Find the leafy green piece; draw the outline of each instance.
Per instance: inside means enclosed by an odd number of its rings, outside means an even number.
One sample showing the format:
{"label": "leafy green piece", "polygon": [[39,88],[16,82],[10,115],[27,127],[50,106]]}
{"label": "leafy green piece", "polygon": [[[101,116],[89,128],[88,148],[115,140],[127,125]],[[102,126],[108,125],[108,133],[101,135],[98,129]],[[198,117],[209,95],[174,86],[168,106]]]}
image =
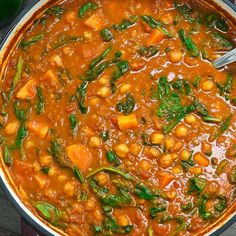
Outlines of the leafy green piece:
{"label": "leafy green piece", "polygon": [[118,166],[122,163],[121,162],[118,157],[114,152],[110,150],[110,151],[107,152],[106,155],[107,158],[110,163],[114,163],[117,167]]}
{"label": "leafy green piece", "polygon": [[138,53],[142,56],[143,56],[148,59],[149,58],[153,57],[154,56],[159,52],[159,48],[156,46],[147,46],[149,47],[142,46],[138,51]]}
{"label": "leafy green piece", "polygon": [[233,166],[228,174],[228,179],[231,184],[236,184],[236,166]]}
{"label": "leafy green piece", "polygon": [[11,166],[12,162],[12,156],[10,151],[7,145],[4,145],[3,148],[3,156],[4,162],[7,166]]}
{"label": "leafy green piece", "polygon": [[216,197],[217,201],[217,202],[214,206],[214,208],[217,213],[221,213],[226,209],[227,205],[227,198],[225,196],[221,195],[220,195]]}
{"label": "leafy green piece", "polygon": [[192,83],[195,88],[198,88],[199,87],[199,83],[201,79],[201,77],[200,76],[196,76],[194,79],[193,83]]}
{"label": "leafy green piece", "polygon": [[182,217],[178,217],[174,219],[176,220],[174,221],[177,221],[178,225],[174,232],[170,235],[172,236],[177,235],[182,231],[185,229],[185,221]]}
{"label": "leafy green piece", "polygon": [[80,110],[82,114],[86,114],[88,110],[88,109],[84,103],[86,98],[87,89],[88,85],[88,83],[89,82],[85,81],[81,83],[77,90],[77,93],[79,97],[78,100],[78,105]]}
{"label": "leafy green piece", "polygon": [[117,110],[121,112],[125,115],[128,115],[133,112],[133,111],[135,107],[135,100],[133,96],[129,93],[127,93],[126,96],[126,100],[124,101],[119,102],[116,107],[117,107]]}
{"label": "leafy green piece", "polygon": [[174,5],[177,10],[183,15],[184,19],[191,23],[195,22],[195,19],[191,16],[193,12],[193,10],[189,5],[185,4],[180,5],[175,2],[175,4]]}
{"label": "leafy green piece", "polygon": [[109,139],[109,131],[105,130],[103,131],[101,131],[99,135],[101,139],[105,142]]}
{"label": "leafy green piece", "polygon": [[229,165],[229,161],[226,159],[223,160],[217,165],[216,172],[215,172],[218,176],[225,172],[225,171]]}
{"label": "leafy green piece", "polygon": [[21,149],[22,147],[24,138],[26,137],[28,133],[26,128],[26,124],[24,123],[22,123],[18,130],[15,142],[15,146],[17,149]]}
{"label": "leafy green piece", "polygon": [[105,42],[110,42],[114,37],[112,33],[108,28],[104,28],[100,33],[101,36]]}
{"label": "leafy green piece", "polygon": [[20,46],[21,44],[21,47],[25,50],[30,46],[33,44],[34,44],[42,40],[44,36],[42,33],[40,34],[38,34],[34,36],[28,40],[26,41],[21,41]]}
{"label": "leafy green piece", "polygon": [[197,57],[199,56],[199,52],[196,45],[191,38],[186,36],[184,29],[180,29],[179,32],[179,36],[183,44],[186,48],[189,53],[192,57]]}
{"label": "leafy green piece", "polygon": [[211,35],[212,39],[215,41],[218,46],[220,50],[223,49],[229,50],[233,49],[233,45],[232,42],[228,41],[230,40],[228,39],[223,35],[217,32],[213,32]]}
{"label": "leafy green piece", "polygon": [[142,143],[143,145],[148,146],[155,146],[155,144],[152,144],[149,139],[149,135],[145,133],[142,133],[141,135]]}
{"label": "leafy green piece", "polygon": [[189,95],[191,95],[192,91],[190,86],[188,82],[186,80],[182,79],[178,79],[172,82],[172,86],[176,91],[177,89],[178,93],[188,96]]}
{"label": "leafy green piece", "polygon": [[224,97],[227,101],[228,100],[230,99],[230,95],[232,90],[233,84],[233,77],[231,73],[228,73],[227,76],[226,81],[224,85],[222,85],[218,83],[216,84],[218,88],[220,91],[220,95]]}
{"label": "leafy green piece", "polygon": [[46,174],[48,174],[50,169],[50,167],[44,167],[40,169],[42,170],[41,171]]}
{"label": "leafy green piece", "polygon": [[85,180],[83,176],[81,171],[76,167],[75,168],[74,166],[73,171],[76,177],[82,184],[85,183]]}
{"label": "leafy green piece", "polygon": [[68,44],[75,43],[75,42],[79,42],[81,39],[80,37],[68,35],[59,35],[58,40],[52,45],[52,49],[57,49],[62,47]]}
{"label": "leafy green piece", "polygon": [[90,69],[92,69],[97,65],[108,55],[112,48],[113,47],[108,47],[103,53],[94,59],[92,61],[90,64]]}
{"label": "leafy green piece", "polygon": [[27,118],[29,111],[29,109],[20,109],[20,100],[16,100],[14,103],[14,108],[15,114],[18,120],[23,121],[25,121]]}
{"label": "leafy green piece", "polygon": [[225,19],[220,16],[219,14],[212,13],[210,14],[206,17],[206,25],[211,28],[215,27],[219,30],[224,31],[222,32],[227,32],[229,29],[229,27]]}
{"label": "leafy green piece", "polygon": [[58,224],[58,222],[62,214],[62,211],[59,210],[54,206],[46,202],[40,201],[39,201],[34,205],[42,217],[53,225],[57,226]]}
{"label": "leafy green piece", "polygon": [[135,191],[134,191],[137,196],[142,199],[148,200],[152,200],[161,195],[160,194],[159,192],[155,192],[151,191],[148,187],[141,183],[140,183],[135,186]]}
{"label": "leafy green piece", "polygon": [[188,212],[193,209],[194,206],[192,202],[189,202],[185,205],[181,205],[181,210],[182,208],[183,212]]}
{"label": "leafy green piece", "polygon": [[56,6],[51,7],[47,10],[46,10],[45,14],[49,15],[53,15],[57,17],[58,18],[60,18],[64,12],[64,9],[60,6],[58,5]]}
{"label": "leafy green piece", "polygon": [[150,209],[149,211],[152,218],[156,218],[158,213],[162,212],[167,210],[167,208],[166,204],[160,204],[151,208]]}
{"label": "leafy green piece", "polygon": [[122,20],[122,22],[121,23],[112,25],[111,28],[116,30],[119,31],[123,31],[129,28],[135,24],[137,20],[137,16],[130,16],[129,19],[126,19]]}
{"label": "leafy green piece", "polygon": [[199,215],[202,219],[207,220],[212,218],[212,213],[206,210],[206,203],[207,205],[208,197],[205,195],[203,195],[200,199],[198,205],[198,211]]}
{"label": "leafy green piece", "polygon": [[196,177],[193,177],[189,179],[189,186],[188,193],[190,194],[195,192],[200,193],[202,192],[206,185],[207,181],[204,179]]}
{"label": "leafy green piece", "polygon": [[232,117],[232,115],[229,115],[226,119],[222,121],[218,130],[218,132],[214,135],[214,139],[218,138],[220,135],[221,135],[229,128],[231,119]]}
{"label": "leafy green piece", "polygon": [[171,38],[173,38],[173,35],[166,30],[161,22],[157,21],[156,19],[151,16],[147,15],[143,15],[142,17],[141,15],[142,20],[146,22],[151,28],[157,29],[167,36]]}
{"label": "leafy green piece", "polygon": [[97,169],[96,169],[88,174],[86,178],[88,179],[89,178],[102,171],[106,171],[111,172],[115,174],[121,175],[123,177],[128,180],[133,180],[133,178],[130,174],[126,173],[119,169],[114,167],[104,166],[105,167],[101,167]]}
{"label": "leafy green piece", "polygon": [[42,93],[42,89],[41,87],[37,87],[36,89],[37,97],[38,97],[38,101],[36,105],[36,113],[38,114],[42,114],[45,108],[45,101],[44,97]]}
{"label": "leafy green piece", "polygon": [[189,169],[195,165],[195,163],[192,159],[193,153],[192,151],[191,154],[188,160],[181,160],[181,165],[184,171],[188,171]]}
{"label": "leafy green piece", "polygon": [[78,14],[80,18],[83,18],[85,15],[89,10],[96,10],[98,6],[93,2],[87,2],[87,3],[81,6],[79,10]]}
{"label": "leafy green piece", "polygon": [[70,114],[69,117],[70,126],[73,136],[75,136],[77,132],[78,128],[78,121],[76,115],[72,114]]}

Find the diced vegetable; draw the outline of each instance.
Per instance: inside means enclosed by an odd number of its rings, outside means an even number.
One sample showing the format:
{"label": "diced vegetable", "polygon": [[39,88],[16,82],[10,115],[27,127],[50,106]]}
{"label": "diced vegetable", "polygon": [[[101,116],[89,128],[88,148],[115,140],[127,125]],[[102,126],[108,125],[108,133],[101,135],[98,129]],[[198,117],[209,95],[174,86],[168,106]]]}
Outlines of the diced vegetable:
{"label": "diced vegetable", "polygon": [[193,158],[195,162],[201,166],[207,167],[210,163],[209,159],[207,157],[200,153],[196,153]]}
{"label": "diced vegetable", "polygon": [[147,41],[147,46],[151,46],[161,42],[165,37],[165,34],[160,31],[159,29],[155,29],[150,35]]}
{"label": "diced vegetable", "polygon": [[90,17],[83,23],[87,26],[92,29],[97,31],[105,27],[106,25],[106,21],[104,16],[102,12],[98,10],[90,16]]}
{"label": "diced vegetable", "polygon": [[225,172],[226,170],[229,166],[229,161],[225,159],[221,161],[218,165],[216,169],[216,173],[218,176]]}
{"label": "diced vegetable", "polygon": [[136,129],[138,126],[138,121],[135,114],[129,114],[131,115],[123,116],[119,116],[118,119],[118,125],[120,129],[121,130],[132,129]]}
{"label": "diced vegetable", "polygon": [[46,82],[54,86],[58,86],[59,82],[57,75],[51,70],[48,70],[43,76],[41,79],[41,80]]}
{"label": "diced vegetable", "polygon": [[231,169],[229,173],[228,174],[228,178],[230,183],[232,184],[236,184],[236,166],[234,165]]}
{"label": "diced vegetable", "polygon": [[33,79],[29,80],[20,90],[20,91],[17,92],[16,97],[19,99],[30,99],[34,98],[35,94],[36,94],[36,90],[37,82]]}
{"label": "diced vegetable", "polygon": [[45,138],[48,132],[49,128],[46,124],[41,123],[33,121],[29,121],[27,125],[28,129],[33,132],[40,138]]}
{"label": "diced vegetable", "polygon": [[98,6],[93,2],[87,2],[87,3],[80,7],[79,11],[78,13],[79,17],[83,18],[88,11],[91,10],[96,10]]}
{"label": "diced vegetable", "polygon": [[165,171],[161,172],[158,176],[158,177],[160,188],[164,188],[168,185],[174,180],[175,176],[172,174],[168,172],[163,172]]}

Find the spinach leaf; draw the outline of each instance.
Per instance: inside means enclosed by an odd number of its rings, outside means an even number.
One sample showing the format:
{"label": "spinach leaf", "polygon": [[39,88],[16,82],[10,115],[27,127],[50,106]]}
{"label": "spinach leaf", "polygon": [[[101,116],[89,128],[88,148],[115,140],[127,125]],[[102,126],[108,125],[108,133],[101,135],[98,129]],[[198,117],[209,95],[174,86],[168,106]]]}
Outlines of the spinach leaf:
{"label": "spinach leaf", "polygon": [[196,45],[191,38],[186,36],[184,29],[180,29],[179,32],[179,36],[183,44],[186,48],[190,55],[190,56],[194,57],[198,57],[199,56],[199,52]]}
{"label": "spinach leaf", "polygon": [[177,10],[183,15],[184,19],[191,23],[194,23],[195,21],[195,19],[191,16],[193,12],[193,10],[189,5],[185,4],[180,5],[176,3],[176,0],[174,5]]}
{"label": "spinach leaf", "polygon": [[45,14],[49,15],[53,15],[57,17],[58,18],[60,18],[64,12],[64,10],[61,6],[57,5],[58,6],[54,6],[50,8],[47,10],[46,10]]}
{"label": "spinach leaf", "polygon": [[122,20],[122,22],[121,23],[112,25],[111,28],[116,30],[119,31],[123,31],[129,28],[135,24],[137,20],[137,16],[130,16],[129,19],[126,19]]}
{"label": "spinach leaf", "polygon": [[188,193],[190,194],[195,192],[200,193],[202,192],[206,185],[207,181],[204,179],[196,177],[193,177],[189,179],[189,186]]}
{"label": "spinach leaf", "polygon": [[166,30],[161,22],[157,21],[156,19],[151,16],[147,15],[144,15],[141,17],[143,21],[144,21],[152,28],[157,29],[167,36],[171,38],[173,38],[173,35]]}
{"label": "spinach leaf", "polygon": [[202,219],[207,220],[212,218],[212,213],[206,210],[206,203],[207,205],[208,197],[205,195],[203,195],[200,199],[198,205],[198,211],[199,215]]}
{"label": "spinach leaf", "polygon": [[223,35],[217,32],[213,32],[211,35],[212,38],[218,46],[218,48],[219,50],[224,49],[229,50],[233,49],[233,45],[232,42],[231,42]]}
{"label": "spinach leaf", "polygon": [[149,213],[150,211],[150,215],[152,218],[156,218],[158,213],[162,212],[167,210],[167,208],[166,204],[160,204],[155,206],[151,208],[150,207]]}
{"label": "spinach leaf", "polygon": [[46,202],[40,201],[39,201],[34,205],[42,217],[53,225],[56,226],[58,225],[58,222],[63,212],[59,210],[54,206]]}
{"label": "spinach leaf", "polygon": [[137,196],[142,199],[148,200],[152,200],[161,195],[160,194],[159,192],[155,192],[151,191],[148,187],[141,183],[140,183],[135,186],[135,191],[134,191]]}
{"label": "spinach leaf", "polygon": [[42,170],[41,171],[46,174],[48,174],[50,169],[50,167],[44,167],[40,169]]}
{"label": "spinach leaf", "polygon": [[148,59],[149,58],[153,57],[154,56],[159,52],[159,48],[155,46],[147,46],[149,47],[142,46],[138,51],[138,53],[142,56],[143,56]]}
{"label": "spinach leaf", "polygon": [[114,163],[117,167],[118,166],[122,163],[121,162],[117,156],[114,152],[110,150],[110,151],[107,152],[106,155],[107,158],[110,163]]}
{"label": "spinach leaf", "polygon": [[22,123],[18,130],[15,142],[15,146],[17,149],[21,149],[22,147],[24,138],[26,137],[28,133],[26,128],[26,124],[24,123]]}
{"label": "spinach leaf", "polygon": [[212,13],[207,16],[206,17],[206,25],[211,28],[215,27],[219,30],[224,31],[222,32],[227,32],[229,29],[229,27],[225,19],[223,18],[218,14],[217,14]]}
{"label": "spinach leaf", "polygon": [[4,162],[7,166],[11,166],[12,164],[12,156],[10,151],[7,145],[4,145],[3,148],[3,156]]}
{"label": "spinach leaf", "polygon": [[68,35],[59,35],[57,42],[56,42],[52,45],[52,49],[57,49],[62,47],[68,44],[75,43],[75,42],[79,42],[81,39],[80,37]]}
{"label": "spinach leaf", "polygon": [[189,84],[186,80],[182,79],[178,79],[172,82],[172,87],[176,90],[177,90],[179,94],[182,94],[187,96],[192,94],[192,92],[191,88]]}
{"label": "spinach leaf", "polygon": [[227,101],[228,100],[230,99],[230,95],[232,90],[233,84],[233,77],[231,73],[228,73],[227,76],[226,81],[224,85],[222,85],[218,83],[216,84],[218,88],[220,91],[220,95],[224,97]]}
{"label": "spinach leaf", "polygon": [[69,115],[70,126],[73,136],[75,136],[77,132],[78,128],[78,122],[77,118],[74,114],[70,114],[72,115]]}
{"label": "spinach leaf", "polygon": [[84,103],[86,98],[87,89],[88,85],[88,83],[89,82],[85,81],[81,83],[77,90],[78,98],[79,96],[78,101],[78,105],[80,110],[82,114],[86,114],[88,110],[88,109]]}
{"label": "spinach leaf", "polygon": [[18,120],[21,121],[25,121],[27,118],[29,111],[29,109],[20,109],[20,100],[16,100],[14,103],[14,108],[15,114]]}
{"label": "spinach leaf", "polygon": [[127,93],[126,96],[126,100],[124,101],[119,102],[116,107],[118,111],[123,113],[124,115],[128,115],[133,112],[133,111],[135,107],[135,100],[133,96],[129,93]]}
{"label": "spinach leaf", "polygon": [[42,33],[40,34],[38,34],[34,36],[28,40],[26,41],[21,41],[20,46],[21,44],[21,47],[25,50],[30,46],[33,44],[34,44],[42,40],[44,36]]}
{"label": "spinach leaf", "polygon": [[227,198],[225,196],[221,195],[220,195],[216,197],[217,201],[217,202],[214,206],[214,208],[217,213],[221,213],[226,209],[227,205]]}
{"label": "spinach leaf", "polygon": [[43,112],[45,108],[45,103],[44,96],[43,96],[41,87],[37,87],[36,89],[38,100],[38,101],[36,105],[36,113],[39,114],[43,113]]}
{"label": "spinach leaf", "polygon": [[201,77],[200,76],[196,76],[194,79],[193,83],[191,84],[196,88],[198,88],[199,87],[199,83],[201,79]]}
{"label": "spinach leaf", "polygon": [[217,133],[214,135],[214,139],[218,138],[218,137],[224,133],[229,127],[232,116],[231,114],[230,116],[229,116],[223,121],[221,123]]}
{"label": "spinach leaf", "polygon": [[110,42],[114,37],[112,33],[108,28],[104,28],[101,32],[101,34],[100,32],[101,36],[105,42]]}
{"label": "spinach leaf", "polygon": [[113,47],[108,47],[103,53],[94,59],[92,61],[90,64],[90,69],[92,69],[97,65],[108,55],[112,48]]}
{"label": "spinach leaf", "polygon": [[181,210],[182,208],[183,212],[188,212],[193,209],[194,206],[192,202],[189,202],[185,205],[181,205]]}
{"label": "spinach leaf", "polygon": [[76,167],[75,168],[74,166],[73,171],[76,177],[82,184],[85,183],[85,180],[80,170]]}
{"label": "spinach leaf", "polygon": [[109,133],[106,129],[105,131],[101,131],[99,135],[101,139],[105,142],[109,139]]}
{"label": "spinach leaf", "polygon": [[78,13],[79,17],[83,18],[88,11],[92,9],[92,10],[96,10],[98,6],[94,3],[92,2],[87,2],[87,3],[80,7],[79,11]]}

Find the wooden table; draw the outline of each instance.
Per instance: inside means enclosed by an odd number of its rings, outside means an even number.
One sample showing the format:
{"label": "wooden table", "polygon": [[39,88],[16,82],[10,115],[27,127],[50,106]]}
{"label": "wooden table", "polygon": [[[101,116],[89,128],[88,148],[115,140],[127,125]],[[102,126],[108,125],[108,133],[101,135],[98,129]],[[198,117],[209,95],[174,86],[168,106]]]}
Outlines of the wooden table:
{"label": "wooden table", "polygon": [[[19,214],[8,200],[3,192],[0,187],[0,236],[17,236],[21,235],[21,224],[20,219],[21,219]],[[236,236],[236,222],[235,224],[231,226],[228,230],[224,232],[221,236]],[[0,28],[0,39],[6,32],[8,27],[7,26],[3,28]],[[23,8],[32,1],[33,0],[25,0],[25,2]]]}

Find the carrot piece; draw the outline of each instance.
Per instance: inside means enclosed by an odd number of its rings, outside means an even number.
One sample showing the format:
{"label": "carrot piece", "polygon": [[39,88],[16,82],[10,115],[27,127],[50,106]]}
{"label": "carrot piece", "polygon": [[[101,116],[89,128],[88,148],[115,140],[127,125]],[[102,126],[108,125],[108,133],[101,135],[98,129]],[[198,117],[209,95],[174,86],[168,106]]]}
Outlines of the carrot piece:
{"label": "carrot piece", "polygon": [[40,175],[35,175],[34,177],[38,184],[41,189],[43,189],[47,184],[47,182],[44,176]]}
{"label": "carrot piece", "polygon": [[41,79],[41,80],[49,83],[53,85],[53,86],[57,86],[59,83],[58,77],[57,76],[52,70],[48,70],[43,76]]}
{"label": "carrot piece", "polygon": [[20,99],[31,99],[35,96],[36,92],[36,86],[37,84],[35,79],[32,79],[30,80],[20,89],[16,95],[17,98]]}
{"label": "carrot piece", "polygon": [[170,182],[174,180],[174,175],[168,172],[162,172],[158,175],[159,183],[159,184],[161,188],[165,188],[166,186],[170,184]]}
{"label": "carrot piece", "polygon": [[118,125],[121,131],[122,130],[129,129],[133,129],[137,128],[138,124],[138,121],[135,114],[131,114],[127,116],[119,116],[118,119]]}
{"label": "carrot piece", "polygon": [[147,41],[147,46],[150,46],[160,42],[165,38],[165,34],[160,31],[161,30],[155,29],[149,36],[148,40]]}
{"label": "carrot piece", "polygon": [[48,132],[48,128],[49,129],[47,125],[33,121],[29,121],[27,126],[30,131],[34,132],[37,136],[41,138],[45,138]]}
{"label": "carrot piece", "polygon": [[201,166],[207,167],[209,165],[209,161],[207,157],[206,157],[202,154],[198,152],[198,153],[195,154],[193,158],[195,162]]}
{"label": "carrot piece", "polygon": [[107,23],[103,14],[102,11],[100,11],[98,10],[85,21],[84,24],[92,29],[97,31],[105,27]]}
{"label": "carrot piece", "polygon": [[91,153],[87,147],[80,144],[74,144],[66,147],[66,152],[68,157],[76,167],[78,167],[81,171],[86,172],[89,167],[92,161],[92,157]]}

